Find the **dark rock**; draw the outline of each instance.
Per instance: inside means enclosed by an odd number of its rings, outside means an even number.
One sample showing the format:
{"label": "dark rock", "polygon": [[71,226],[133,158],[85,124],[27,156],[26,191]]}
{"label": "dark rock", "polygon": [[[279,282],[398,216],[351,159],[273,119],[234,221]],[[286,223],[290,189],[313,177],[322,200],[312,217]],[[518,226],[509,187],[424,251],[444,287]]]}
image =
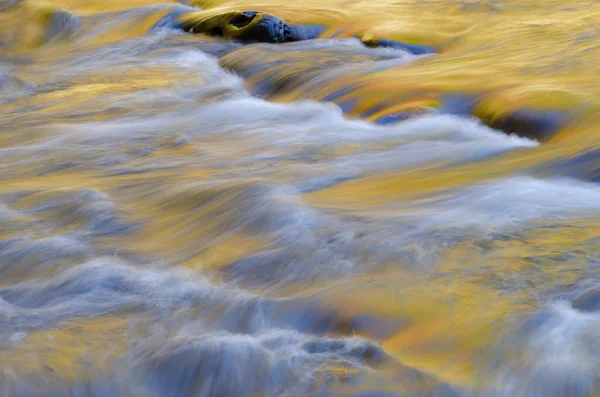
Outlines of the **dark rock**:
{"label": "dark rock", "polygon": [[229,39],[250,42],[256,42],[279,43],[291,41],[291,29],[284,21],[272,15],[267,14],[255,11],[250,11],[240,12],[236,11],[203,18],[196,18],[192,17],[183,23],[183,29],[191,33],[202,34]]}

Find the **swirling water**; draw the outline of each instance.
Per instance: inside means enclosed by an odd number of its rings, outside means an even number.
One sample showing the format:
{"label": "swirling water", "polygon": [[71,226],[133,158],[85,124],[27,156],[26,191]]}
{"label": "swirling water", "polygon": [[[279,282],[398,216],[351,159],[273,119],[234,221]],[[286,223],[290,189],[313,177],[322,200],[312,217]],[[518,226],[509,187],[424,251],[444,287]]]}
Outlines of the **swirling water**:
{"label": "swirling water", "polygon": [[[399,49],[367,47],[339,28],[342,20],[352,32],[372,18],[386,28],[383,11],[376,5],[349,3],[330,12],[339,24],[321,39],[287,44],[242,44],[168,29],[162,22],[174,12],[202,12],[184,5],[71,1],[48,5],[26,0],[1,5],[0,80],[0,396],[197,396],[512,397],[593,396],[599,394],[600,252],[599,236],[600,194],[593,99],[581,100],[573,123],[558,138],[540,142],[492,129],[476,118],[444,107],[424,106],[446,93],[466,93],[472,77],[483,86],[477,65],[460,64],[451,88],[444,92],[435,85],[449,76],[443,60],[458,55],[450,48],[433,55],[414,55]],[[500,80],[493,85],[524,94],[506,99],[523,105],[534,104],[543,84],[529,86],[500,71],[514,60],[499,61],[488,75]],[[307,8],[294,22],[326,20],[317,2],[297,6],[273,3],[254,6],[293,19],[293,10]],[[593,76],[587,92],[570,80],[548,90],[550,97],[562,88],[566,103],[595,95]],[[452,8],[456,3],[412,2],[388,10],[391,20],[411,4]],[[500,13],[516,4],[488,1],[481,12]],[[248,4],[204,4],[218,10]],[[444,36],[440,30],[430,32],[435,45]],[[465,14],[448,15],[447,21],[465,21]],[[532,30],[548,21],[539,16]]]}

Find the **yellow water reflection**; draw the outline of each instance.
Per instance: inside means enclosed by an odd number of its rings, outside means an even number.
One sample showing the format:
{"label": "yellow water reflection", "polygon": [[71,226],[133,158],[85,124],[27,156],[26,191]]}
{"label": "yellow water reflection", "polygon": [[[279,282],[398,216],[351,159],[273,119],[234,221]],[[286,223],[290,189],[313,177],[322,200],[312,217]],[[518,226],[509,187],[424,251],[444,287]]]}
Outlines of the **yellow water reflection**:
{"label": "yellow water reflection", "polygon": [[[253,9],[272,13],[290,22],[329,25],[324,37],[386,38],[437,47],[439,54],[367,74],[360,68],[334,78],[326,86],[275,94],[271,100],[285,102],[309,98],[320,99],[349,85],[357,89],[336,98],[336,102],[355,101],[349,117],[358,117],[384,103],[366,119],[375,120],[387,114],[435,108],[443,103],[444,94],[475,94],[481,99],[473,112],[488,121],[520,108],[561,110],[573,118],[561,133],[539,147],[518,149],[493,157],[465,163],[432,162],[423,167],[372,173],[299,195],[301,202],[324,213],[348,216],[395,215],[394,206],[447,195],[452,189],[492,181],[560,159],[571,159],[598,148],[598,100],[600,89],[597,73],[600,50],[597,27],[600,3],[588,0],[572,2],[523,0],[485,1],[393,0],[362,1],[340,0],[289,2],[278,0],[197,0],[194,4],[208,9],[183,19],[227,11]],[[342,282],[314,280],[268,292],[275,297],[300,296],[322,291],[322,306],[335,309],[340,323],[360,315],[404,321],[378,342],[398,361],[456,386],[477,389],[492,380],[482,363],[502,347],[499,342],[514,326],[515,318],[537,310],[536,294],[571,286],[588,273],[585,255],[596,255],[597,220],[559,220],[554,225],[532,225],[515,237],[484,242],[472,237],[439,248],[428,269],[416,269],[399,260]],[[278,246],[275,236],[232,225],[240,210],[239,196],[268,179],[287,183],[289,162],[279,161],[280,174],[262,174],[222,185],[212,184],[214,178],[246,167],[242,163],[223,170],[206,160],[214,153],[229,161],[241,154],[268,157],[268,148],[252,149],[253,138],[234,136],[231,142],[208,138],[196,146],[165,133],[147,155],[122,160],[118,169],[59,167],[75,158],[68,146],[46,162],[30,161],[11,169],[12,162],[31,160],[26,154],[7,160],[0,191],[2,197],[15,196],[10,208],[22,212],[18,227],[1,231],[2,239],[16,238],[27,228],[33,240],[76,232],[84,227],[85,218],[68,223],[64,212],[53,208],[44,213],[26,211],[57,198],[87,190],[107,195],[124,223],[135,225],[135,234],[102,236],[93,242],[105,251],[159,259],[170,266],[182,266],[214,276],[234,262]],[[70,132],[68,124],[107,122],[134,115],[151,119],[147,103],[113,108],[114,94],[124,95],[158,90],[175,92],[183,86],[203,86],[211,82],[193,70],[175,70],[164,65],[103,69],[80,78],[72,76],[48,88],[43,84],[62,71],[52,65],[75,52],[92,50],[146,34],[169,10],[152,10],[134,20],[124,19],[97,35],[70,37],[77,47],[60,40],[47,44],[45,35],[58,8],[87,18],[106,12],[156,4],[149,0],[65,0],[45,1],[26,0],[0,15],[0,35],[13,45],[10,54],[29,60],[10,73],[40,88],[35,94],[0,104],[0,122],[11,127],[0,133],[0,147],[6,148],[42,145],[56,136]],[[2,366],[21,369],[23,374],[43,371],[72,381],[83,367],[102,371],[108,360],[120,355],[129,335],[128,318],[105,316],[93,319],[77,319],[25,335],[23,344],[0,355]],[[336,56],[324,50],[316,60],[300,52],[288,73],[302,74],[310,64],[333,62]],[[350,155],[368,147],[356,142],[335,146],[324,160]],[[250,64],[263,55],[249,46],[229,55],[234,61]],[[272,76],[269,69],[247,78],[248,87]],[[36,277],[49,276],[60,269],[61,262],[32,274]],[[341,331],[378,339],[376,334],[349,326]],[[559,256],[569,250],[582,265],[566,264]],[[114,155],[146,148],[140,137],[139,147],[115,147]],[[1,284],[20,281],[24,274],[9,271]],[[201,38],[187,37],[178,41],[193,47]],[[83,20],[84,26],[100,28],[103,21]],[[387,149],[386,143],[368,143],[370,149]],[[366,56],[356,55],[346,61],[369,61]],[[101,158],[89,157],[89,165],[103,164]]]}

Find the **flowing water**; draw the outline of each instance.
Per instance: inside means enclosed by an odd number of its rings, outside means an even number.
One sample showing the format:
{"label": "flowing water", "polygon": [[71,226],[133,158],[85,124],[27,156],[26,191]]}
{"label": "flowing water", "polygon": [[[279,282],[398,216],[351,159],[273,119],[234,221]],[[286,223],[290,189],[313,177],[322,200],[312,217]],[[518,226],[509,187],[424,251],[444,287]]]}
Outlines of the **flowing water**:
{"label": "flowing water", "polygon": [[[600,34],[597,25],[600,3],[589,0],[568,1],[308,0],[304,2],[224,0],[158,4],[148,0],[5,0],[0,3],[0,396],[179,396],[226,397],[311,396],[396,397],[590,397],[600,395],[600,172],[598,117]],[[321,39],[283,44],[244,44],[170,29],[165,21],[190,12],[212,14],[235,9],[267,11],[292,22],[324,26]],[[565,121],[558,134],[538,141],[494,130],[488,121],[521,108]],[[436,54],[415,55],[399,49],[365,47],[355,36],[393,39],[436,47]]]}

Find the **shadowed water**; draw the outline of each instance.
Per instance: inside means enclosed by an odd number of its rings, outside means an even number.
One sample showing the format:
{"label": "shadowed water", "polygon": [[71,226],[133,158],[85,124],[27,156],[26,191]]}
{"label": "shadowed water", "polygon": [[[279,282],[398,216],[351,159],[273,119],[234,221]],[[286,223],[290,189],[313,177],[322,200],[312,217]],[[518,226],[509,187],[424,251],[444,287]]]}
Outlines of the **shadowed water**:
{"label": "shadowed water", "polygon": [[[432,397],[586,397],[598,394],[600,188],[596,184],[598,164],[591,134],[577,135],[588,113],[569,131],[570,142],[540,142],[488,127],[485,116],[471,117],[468,102],[378,85],[368,80],[383,73],[401,73],[445,54],[416,54],[397,48],[367,47],[353,34],[334,29],[319,39],[284,44],[242,43],[172,29],[174,19],[199,9],[181,5],[111,4],[92,10],[82,2],[65,2],[65,10],[28,1],[2,4],[0,74],[0,394],[4,396],[168,396],[237,397],[273,396]],[[560,113],[547,112],[550,124]]]}

